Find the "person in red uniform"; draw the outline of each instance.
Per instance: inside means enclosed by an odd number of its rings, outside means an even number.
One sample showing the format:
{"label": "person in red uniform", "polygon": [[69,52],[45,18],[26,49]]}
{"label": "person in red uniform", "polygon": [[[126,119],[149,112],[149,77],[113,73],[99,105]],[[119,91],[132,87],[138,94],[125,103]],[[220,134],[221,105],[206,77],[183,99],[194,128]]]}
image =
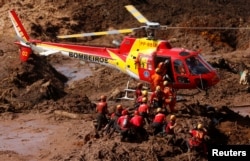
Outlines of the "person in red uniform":
{"label": "person in red uniform", "polygon": [[162,91],[160,86],[157,86],[155,91],[151,94],[150,99],[150,107],[152,107],[154,109],[158,107],[163,107],[164,99],[164,95],[163,91]]}
{"label": "person in red uniform", "polygon": [[115,123],[116,123],[118,118],[123,114],[121,114],[123,109],[123,108],[121,104],[118,104],[116,107],[115,112],[112,113],[110,117],[110,120],[106,128],[106,134],[107,134],[109,133],[111,136],[112,134],[115,130]]}
{"label": "person in red uniform", "polygon": [[135,106],[134,104],[135,109],[139,109],[138,108],[142,103],[142,99],[145,98],[143,97],[148,98],[148,91],[147,90],[143,90],[142,93],[142,95],[138,97],[136,101],[135,102]]}
{"label": "person in red uniform", "polygon": [[156,135],[164,130],[163,129],[165,123],[165,119],[166,115],[163,113],[161,108],[157,108],[156,113],[156,114],[151,125],[151,126],[154,130],[153,134]]}
{"label": "person in red uniform", "polygon": [[143,85],[142,83],[138,83],[136,87],[135,94],[135,99],[136,101],[138,97],[142,95],[142,91]]}
{"label": "person in red uniform", "polygon": [[137,141],[141,141],[146,139],[146,133],[147,133],[145,129],[144,128],[145,122],[143,117],[139,115],[139,113],[136,109],[134,112],[134,115],[130,120],[131,129],[134,134],[136,137]]}
{"label": "person in red uniform", "polygon": [[119,117],[117,121],[118,128],[117,126],[118,133],[119,131],[120,133],[122,137],[121,136],[121,141],[126,141],[124,140],[128,137],[129,133],[130,123],[130,119],[128,113],[128,112],[125,108],[122,112],[122,116]]}
{"label": "person in red uniform", "polygon": [[146,97],[143,97],[142,100],[142,104],[138,107],[138,111],[141,116],[146,120],[147,124],[151,123],[150,122],[149,117],[149,112],[150,108],[148,104],[147,105],[147,101],[148,101]]}
{"label": "person in red uniform", "polygon": [[204,125],[200,123],[196,126],[198,127],[195,129],[190,130],[189,133],[190,133],[192,137],[190,139],[189,137],[188,144],[188,148],[191,150],[195,150],[200,151],[206,154],[207,152],[207,148],[205,143],[205,139],[207,135],[207,130],[202,126]]}
{"label": "person in red uniform", "polygon": [[102,95],[100,98],[100,103],[99,101],[96,105],[97,119],[97,125],[96,129],[97,131],[101,130],[102,126],[106,124],[108,122],[106,116],[107,113],[108,115],[108,106],[106,100],[106,96]]}
{"label": "person in red uniform", "polygon": [[156,67],[155,72],[151,77],[151,90],[154,91],[157,89],[155,88],[159,85],[162,89],[163,85],[163,75],[162,77],[161,72],[159,68],[157,68]]}
{"label": "person in red uniform", "polygon": [[167,110],[167,107],[169,107],[169,111],[170,113],[174,113],[176,110],[175,111],[176,99],[176,94],[173,90],[173,88],[172,88],[168,85],[168,81],[164,81],[163,86],[164,84],[163,94],[164,92],[164,106]]}
{"label": "person in red uniform", "polygon": [[167,138],[168,142],[168,144],[170,143],[174,143],[175,134],[174,129],[177,125],[176,121],[176,117],[175,115],[171,115],[170,118],[170,120],[166,125],[164,129],[165,129],[165,134]]}

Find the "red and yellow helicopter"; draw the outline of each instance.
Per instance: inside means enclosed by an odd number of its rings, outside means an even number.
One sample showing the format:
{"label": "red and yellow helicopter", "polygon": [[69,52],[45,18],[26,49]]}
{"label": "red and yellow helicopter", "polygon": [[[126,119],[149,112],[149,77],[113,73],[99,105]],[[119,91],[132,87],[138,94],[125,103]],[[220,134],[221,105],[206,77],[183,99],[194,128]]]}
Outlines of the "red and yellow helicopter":
{"label": "red and yellow helicopter", "polygon": [[137,38],[129,36],[125,37],[118,47],[110,48],[112,47],[101,47],[82,45],[77,45],[61,43],[45,42],[37,40],[32,40],[29,36],[26,31],[14,10],[9,11],[10,17],[19,41],[15,43],[18,44],[20,48],[20,55],[21,61],[27,61],[30,54],[34,52],[46,56],[51,54],[60,53],[66,56],[89,62],[96,63],[116,68],[134,78],[145,82],[150,83],[151,77],[155,72],[155,70],[160,62],[165,62],[164,65],[166,65],[168,78],[175,89],[195,89],[199,88],[206,89],[213,86],[219,82],[219,77],[215,69],[210,66],[202,57],[199,52],[181,48],[172,48],[168,41],[164,40],[159,40],[155,38],[155,31],[167,26],[162,26],[158,23],[148,21],[133,5],[126,5],[126,9],[140,22],[147,25],[136,28],[98,32],[69,35],[58,36],[58,38],[67,38],[91,36],[96,36],[110,34],[130,33],[138,29],[145,29],[147,33],[147,37]]}

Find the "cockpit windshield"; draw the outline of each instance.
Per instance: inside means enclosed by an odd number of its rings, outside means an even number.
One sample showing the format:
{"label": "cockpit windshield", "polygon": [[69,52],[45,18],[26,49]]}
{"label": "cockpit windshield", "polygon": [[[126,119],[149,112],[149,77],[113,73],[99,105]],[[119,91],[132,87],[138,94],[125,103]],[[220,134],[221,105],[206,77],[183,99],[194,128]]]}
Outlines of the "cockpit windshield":
{"label": "cockpit windshield", "polygon": [[197,57],[191,56],[193,57],[190,57],[185,60],[187,64],[189,70],[191,74],[196,74],[194,75],[200,74],[204,74],[209,72],[209,68],[208,70],[206,67],[198,57]]}

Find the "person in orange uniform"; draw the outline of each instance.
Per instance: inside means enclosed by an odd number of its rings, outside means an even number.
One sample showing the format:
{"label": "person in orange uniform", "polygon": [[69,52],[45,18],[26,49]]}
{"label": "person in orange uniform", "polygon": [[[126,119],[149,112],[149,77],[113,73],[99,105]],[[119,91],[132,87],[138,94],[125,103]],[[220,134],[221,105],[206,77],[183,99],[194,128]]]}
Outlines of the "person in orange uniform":
{"label": "person in orange uniform", "polygon": [[166,115],[163,113],[161,108],[157,108],[156,113],[156,114],[151,125],[154,130],[153,134],[156,135],[164,130],[163,129],[165,123],[165,119]]}
{"label": "person in orange uniform", "polygon": [[207,130],[202,126],[204,125],[200,123],[196,126],[198,127],[195,129],[190,130],[189,133],[190,133],[192,137],[188,140],[188,148],[191,150],[196,149],[194,150],[200,151],[206,154],[207,152],[207,148],[205,142],[205,138],[207,135]]}
{"label": "person in orange uniform", "polygon": [[164,63],[165,62],[160,62],[157,66],[158,69],[159,67],[161,75],[164,76],[167,74],[167,69]]}
{"label": "person in orange uniform", "polygon": [[121,136],[121,141],[126,141],[124,140],[128,137],[129,133],[130,123],[130,119],[128,113],[128,112],[125,108],[122,112],[122,116],[119,117],[117,121],[117,125],[118,125],[117,129],[120,133],[122,137]]}
{"label": "person in orange uniform", "polygon": [[165,98],[164,105],[167,110],[168,105],[169,107],[170,113],[174,113],[175,112],[176,98],[176,94],[173,90],[168,84],[168,81],[164,81],[163,83],[164,87],[163,91],[164,95],[164,100]]}
{"label": "person in orange uniform", "polygon": [[146,120],[147,124],[151,123],[150,122],[149,117],[149,112],[150,108],[148,104],[147,105],[147,101],[148,101],[146,97],[143,97],[142,100],[142,104],[138,107],[138,111],[141,116]]}
{"label": "person in orange uniform", "polygon": [[155,72],[151,77],[151,90],[154,91],[155,91],[157,86],[160,86],[162,89],[163,85],[163,77],[161,73],[161,71],[158,67],[157,69],[156,67]]}
{"label": "person in orange uniform", "polygon": [[96,130],[98,131],[101,130],[102,126],[106,124],[108,122],[106,116],[107,113],[108,115],[108,106],[106,100],[106,96],[102,95],[100,98],[100,103],[99,101],[96,105],[97,119],[97,126]]}

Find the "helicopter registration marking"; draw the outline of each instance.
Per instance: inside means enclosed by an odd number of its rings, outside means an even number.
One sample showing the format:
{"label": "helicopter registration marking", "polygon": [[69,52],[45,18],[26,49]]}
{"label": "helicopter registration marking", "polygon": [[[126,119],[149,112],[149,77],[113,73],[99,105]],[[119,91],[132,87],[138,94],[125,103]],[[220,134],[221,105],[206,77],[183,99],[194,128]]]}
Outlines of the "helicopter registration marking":
{"label": "helicopter registration marking", "polygon": [[108,58],[99,57],[99,56],[88,55],[80,53],[69,52],[69,57],[77,58],[81,60],[84,60],[92,62],[103,63],[108,63]]}
{"label": "helicopter registration marking", "polygon": [[154,42],[142,41],[140,43],[141,46],[153,47],[157,47],[157,43]]}

